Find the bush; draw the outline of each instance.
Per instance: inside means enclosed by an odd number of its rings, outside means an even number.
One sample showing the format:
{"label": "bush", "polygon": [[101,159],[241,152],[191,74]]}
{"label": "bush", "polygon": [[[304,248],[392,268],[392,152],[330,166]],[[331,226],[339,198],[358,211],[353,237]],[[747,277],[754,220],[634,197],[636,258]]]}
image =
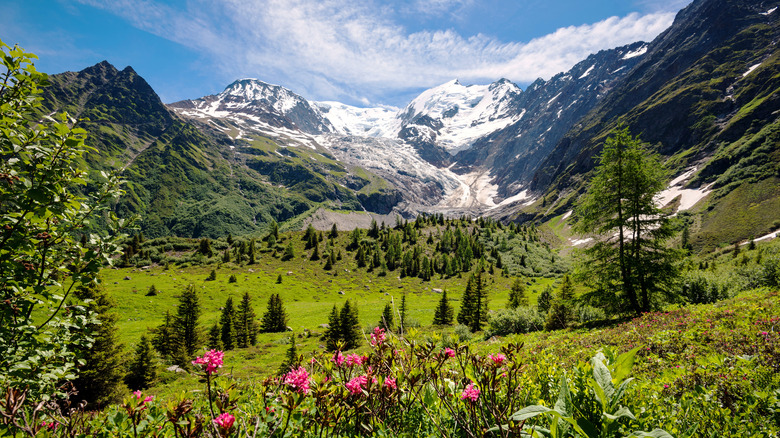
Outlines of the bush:
{"label": "bush", "polygon": [[686,275],[683,279],[683,283],[681,292],[681,296],[689,303],[694,304],[702,304],[711,303],[728,297],[728,291],[726,286],[721,284],[708,274],[700,272],[694,272]]}
{"label": "bush", "polygon": [[587,305],[581,305],[576,308],[575,313],[580,324],[583,324],[594,321],[598,321],[606,319],[606,314],[603,309],[598,308]]}
{"label": "bush", "polygon": [[466,342],[472,339],[472,335],[471,331],[468,326],[461,324],[457,324],[454,329],[454,333],[457,338],[460,342]]}
{"label": "bush", "polygon": [[516,309],[501,309],[491,314],[488,323],[485,335],[486,339],[493,336],[505,336],[511,334],[519,334],[542,330],[545,324],[545,318],[534,308],[525,306],[521,306]]}

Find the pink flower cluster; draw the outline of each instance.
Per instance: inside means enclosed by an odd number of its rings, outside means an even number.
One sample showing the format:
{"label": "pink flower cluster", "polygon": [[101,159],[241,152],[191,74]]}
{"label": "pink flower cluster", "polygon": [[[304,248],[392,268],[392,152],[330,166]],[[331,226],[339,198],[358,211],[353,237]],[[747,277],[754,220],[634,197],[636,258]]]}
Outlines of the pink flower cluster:
{"label": "pink flower cluster", "polygon": [[235,420],[234,416],[228,413],[222,413],[215,419],[212,421],[216,424],[222,429],[227,431],[231,429],[233,425]]}
{"label": "pink flower cluster", "polygon": [[[352,378],[349,382],[348,381],[345,385],[352,395],[356,395],[361,394],[363,389],[367,389],[368,381],[369,376],[363,375]],[[377,379],[372,376],[372,383],[376,383]]]}
{"label": "pink flower cluster", "polygon": [[191,363],[194,365],[200,365],[209,374],[214,373],[217,369],[222,367],[223,364],[224,352],[215,350],[212,349],[204,354],[202,357],[198,357]]}
{"label": "pink flower cluster", "polygon": [[308,394],[310,390],[310,382],[309,375],[307,371],[304,367],[300,367],[292,370],[284,376],[284,384],[289,386],[297,392],[301,394]]}
{"label": "pink flower cluster", "polygon": [[368,357],[366,356],[362,356],[355,354],[349,354],[346,359],[346,363],[348,366],[361,365],[367,361]]}
{"label": "pink flower cluster", "polygon": [[396,390],[397,388],[397,384],[396,379],[388,377],[387,377],[384,382],[384,386],[392,390]]}
{"label": "pink flower cluster", "polygon": [[379,327],[376,327],[371,335],[371,345],[375,347],[381,345],[386,339],[386,335],[385,330]]}
{"label": "pink flower cluster", "polygon": [[448,357],[449,358],[455,357],[456,353],[455,352],[452,348],[445,348],[443,352],[444,356]]}
{"label": "pink flower cluster", "polygon": [[473,384],[475,383],[470,383],[466,387],[462,393],[460,397],[463,400],[468,400],[472,402],[476,402],[480,395],[480,391],[478,387]]}
{"label": "pink flower cluster", "polygon": [[59,424],[58,422],[54,421],[47,423],[46,421],[42,421],[41,426],[46,428],[51,431],[55,431],[57,428]]}
{"label": "pink flower cluster", "polygon": [[331,360],[334,363],[339,367],[340,367],[344,364],[345,359],[343,355],[340,351],[337,351],[333,356]]}
{"label": "pink flower cluster", "polygon": [[493,361],[493,363],[496,367],[501,366],[506,359],[506,355],[500,353],[495,355],[491,354],[488,355],[488,358]]}

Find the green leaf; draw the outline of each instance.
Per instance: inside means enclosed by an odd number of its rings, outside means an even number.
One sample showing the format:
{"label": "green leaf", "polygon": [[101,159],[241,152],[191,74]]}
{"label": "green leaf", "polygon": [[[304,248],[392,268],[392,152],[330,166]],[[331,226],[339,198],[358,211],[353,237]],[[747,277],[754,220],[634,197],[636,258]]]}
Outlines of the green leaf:
{"label": "green leaf", "polygon": [[639,346],[627,352],[620,355],[617,359],[615,364],[613,368],[613,378],[615,382],[619,382],[626,378],[630,373],[634,363],[636,355],[641,347]]}
{"label": "green leaf", "polygon": [[532,405],[524,408],[512,414],[511,420],[516,422],[520,422],[544,413],[552,411],[551,409],[540,405]]}
{"label": "green leaf", "polygon": [[662,438],[675,438],[665,431],[661,429],[655,429],[650,432],[639,431],[635,431],[627,437],[641,437]]}
{"label": "green leaf", "polygon": [[612,399],[615,392],[613,387],[611,374],[609,370],[602,360],[600,360],[597,356],[591,359],[591,363],[593,368],[593,374],[595,382],[603,389],[603,392],[606,397],[602,402],[603,404]]}

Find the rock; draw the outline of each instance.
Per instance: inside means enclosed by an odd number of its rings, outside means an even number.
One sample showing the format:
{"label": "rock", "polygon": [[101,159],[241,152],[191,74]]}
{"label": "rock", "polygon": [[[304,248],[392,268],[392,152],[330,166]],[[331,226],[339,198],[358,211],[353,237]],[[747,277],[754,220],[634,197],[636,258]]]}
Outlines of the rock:
{"label": "rock", "polygon": [[439,294],[443,293],[443,290],[442,289],[434,288],[431,290],[435,293],[439,293]]}
{"label": "rock", "polygon": [[345,295],[345,292],[342,290],[337,293],[340,295]]}
{"label": "rock", "polygon": [[289,271],[285,274],[288,276],[292,276],[293,274],[293,272],[291,271]]}
{"label": "rock", "polygon": [[286,328],[286,331],[291,332],[294,330],[290,327],[288,325]]}
{"label": "rock", "polygon": [[249,270],[248,268],[248,272],[250,273],[254,273],[255,271],[254,270],[250,268]]}
{"label": "rock", "polygon": [[120,284],[118,282],[114,282],[114,284]]}
{"label": "rock", "polygon": [[168,366],[167,371],[178,373],[186,373],[186,370],[183,369],[177,365],[173,365],[169,367]]}
{"label": "rock", "polygon": [[325,323],[326,324],[321,324],[320,323],[319,328],[325,328],[325,329],[330,327],[329,324]]}
{"label": "rock", "polygon": [[132,277],[126,276],[122,279],[127,280],[131,280],[131,278]]}

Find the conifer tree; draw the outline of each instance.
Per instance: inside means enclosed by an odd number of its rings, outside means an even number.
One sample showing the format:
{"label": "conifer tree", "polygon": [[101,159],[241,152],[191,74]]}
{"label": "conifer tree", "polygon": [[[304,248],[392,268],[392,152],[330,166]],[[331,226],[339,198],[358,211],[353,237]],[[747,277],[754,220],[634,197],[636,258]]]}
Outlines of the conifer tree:
{"label": "conifer tree", "polygon": [[125,382],[130,390],[142,390],[150,387],[157,378],[156,369],[156,362],[151,344],[146,336],[141,336],[139,343],[136,348],[135,354],[128,368],[128,373],[125,378]]}
{"label": "conifer tree", "polygon": [[224,350],[231,350],[235,348],[236,335],[235,326],[235,309],[233,303],[232,297],[228,297],[222,310],[220,317],[219,323],[221,326],[220,339],[223,346]]}
{"label": "conifer tree", "polygon": [[516,278],[512,284],[507,305],[508,308],[515,309],[520,306],[527,306],[528,302],[525,289],[525,285],[520,278]]}
{"label": "conifer tree", "polygon": [[205,238],[200,240],[198,253],[202,254],[207,257],[211,257],[213,254],[210,241],[208,238]]}
{"label": "conifer tree", "polygon": [[338,349],[337,343],[341,340],[341,330],[338,310],[335,304],[334,305],[328,319],[328,326],[322,336],[326,343],[326,348],[331,351],[334,351]]}
{"label": "conifer tree", "polygon": [[263,316],[260,331],[264,333],[273,333],[284,332],[287,328],[287,316],[281,299],[278,294],[272,294],[269,298],[266,311]]}
{"label": "conifer tree", "polygon": [[334,239],[338,238],[338,231],[336,223],[333,223],[332,227],[328,236],[329,238]]}
{"label": "conifer tree", "polygon": [[401,303],[399,309],[399,328],[401,333],[403,333],[405,329],[407,312],[406,293],[404,293],[401,298]]}
{"label": "conifer tree", "polygon": [[470,276],[467,282],[466,288],[461,298],[461,306],[457,318],[457,322],[463,325],[470,326],[471,318],[473,311],[475,298],[474,295],[474,277]]}
{"label": "conifer tree", "polygon": [[218,322],[215,322],[213,326],[210,329],[208,335],[208,343],[207,348],[209,349],[224,350],[221,338],[221,328]]}
{"label": "conifer tree", "polygon": [[175,320],[174,316],[167,310],[162,324],[152,330],[152,337],[151,342],[155,349],[163,358],[170,359],[172,358],[174,353],[178,348],[179,339],[176,335],[174,320]]}
{"label": "conifer tree", "polygon": [[201,310],[199,300],[194,286],[190,284],[185,289],[180,298],[174,325],[177,339],[179,339],[184,352],[190,357],[194,357],[196,351],[201,347],[202,341],[202,337],[198,323]]}
{"label": "conifer tree", "polygon": [[87,402],[90,409],[99,409],[120,399],[124,386],[123,382],[122,366],[124,362],[123,349],[117,338],[117,324],[118,317],[114,310],[115,304],[100,285],[94,283],[77,289],[76,296],[81,300],[92,300],[86,307],[96,314],[97,324],[89,324],[87,328],[94,340],[91,346],[83,352],[84,363],[79,366],[78,378],[73,382],[78,392],[75,396],[76,400],[83,400]]}
{"label": "conifer tree", "polygon": [[347,300],[339,313],[339,323],[341,334],[341,338],[344,343],[344,347],[346,350],[355,348],[359,345],[362,332],[359,324],[357,307],[351,304],[349,300]]}
{"label": "conifer tree", "polygon": [[548,286],[543,290],[537,298],[537,308],[539,313],[544,313],[546,314],[549,310],[551,305],[552,297],[552,289]]}
{"label": "conifer tree", "polygon": [[289,241],[281,260],[283,261],[287,261],[292,260],[295,256],[294,250],[293,246],[292,241]]}
{"label": "conifer tree", "polygon": [[[255,314],[252,306],[250,294],[247,291],[242,298],[241,302],[238,307],[235,318],[236,334],[236,346],[244,348],[250,345],[255,345],[257,340],[258,326],[255,320]],[[281,311],[282,324],[286,327],[287,318],[286,314],[281,306],[281,300],[277,297]]]}
{"label": "conifer tree", "polygon": [[454,311],[448,300],[446,290],[444,290],[441,298],[438,305],[435,310],[434,316],[433,325],[452,325],[453,321],[453,317]]}
{"label": "conifer tree", "polygon": [[207,281],[215,281],[217,277],[216,270],[214,269],[212,269],[209,275],[206,280]]}
{"label": "conifer tree", "polygon": [[313,246],[313,250],[312,254],[310,258],[310,261],[316,261],[320,259],[319,248],[319,243],[315,241]]}
{"label": "conifer tree", "polygon": [[254,238],[252,238],[249,243],[248,251],[249,263],[250,264],[255,264],[256,262],[256,242]]}
{"label": "conifer tree", "polygon": [[278,224],[275,220],[271,220],[269,224],[269,232],[268,237],[273,237],[275,241],[278,241],[279,237],[279,229]]}
{"label": "conifer tree", "polygon": [[223,254],[223,256],[222,261],[226,263],[230,262],[231,260],[229,248],[226,248]]}
{"label": "conifer tree", "polygon": [[379,326],[383,328],[388,331],[392,331],[394,322],[392,307],[390,303],[387,303],[384,307],[382,314],[381,320],[379,322]]}
{"label": "conifer tree", "polygon": [[551,304],[547,317],[546,326],[546,330],[553,330],[565,328],[574,321],[573,303],[574,299],[574,287],[569,276],[565,275],[563,278],[563,282],[558,294]]}

